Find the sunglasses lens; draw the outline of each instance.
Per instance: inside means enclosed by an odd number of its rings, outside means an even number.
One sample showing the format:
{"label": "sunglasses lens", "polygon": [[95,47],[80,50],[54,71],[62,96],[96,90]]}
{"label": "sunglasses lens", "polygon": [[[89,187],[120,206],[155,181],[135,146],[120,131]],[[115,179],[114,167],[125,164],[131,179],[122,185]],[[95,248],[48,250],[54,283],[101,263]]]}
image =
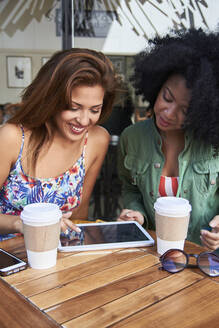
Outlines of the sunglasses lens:
{"label": "sunglasses lens", "polygon": [[198,262],[199,266],[203,272],[210,276],[219,276],[219,257],[214,254],[210,253],[204,253],[199,256],[199,260]]}
{"label": "sunglasses lens", "polygon": [[183,270],[185,267],[187,263],[187,259],[185,254],[182,252],[178,250],[170,250],[172,251],[167,251],[162,257],[162,265],[165,270],[172,273],[178,272]]}

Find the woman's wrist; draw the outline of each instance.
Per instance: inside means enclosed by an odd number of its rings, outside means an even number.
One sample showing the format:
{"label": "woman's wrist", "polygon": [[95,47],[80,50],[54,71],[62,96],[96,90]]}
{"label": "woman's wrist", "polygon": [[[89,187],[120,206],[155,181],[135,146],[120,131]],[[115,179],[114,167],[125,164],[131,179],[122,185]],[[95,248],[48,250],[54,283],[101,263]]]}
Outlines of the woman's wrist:
{"label": "woman's wrist", "polygon": [[23,233],[23,228],[22,219],[21,221],[20,217],[17,216],[14,220],[13,224],[13,228],[14,232],[19,233]]}

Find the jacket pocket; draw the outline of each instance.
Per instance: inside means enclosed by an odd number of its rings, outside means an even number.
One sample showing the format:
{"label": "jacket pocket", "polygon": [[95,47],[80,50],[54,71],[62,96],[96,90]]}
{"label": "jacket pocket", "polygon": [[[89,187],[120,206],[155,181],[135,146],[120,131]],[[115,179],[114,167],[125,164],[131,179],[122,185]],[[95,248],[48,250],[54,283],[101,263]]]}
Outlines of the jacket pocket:
{"label": "jacket pocket", "polygon": [[139,180],[139,177],[143,175],[146,171],[149,166],[149,163],[145,163],[144,160],[140,159],[137,159],[135,156],[131,155],[126,155],[124,161],[124,165],[126,169],[130,172],[131,182],[133,185],[137,185]]}
{"label": "jacket pocket", "polygon": [[204,194],[204,193],[208,193],[213,190],[218,188],[219,170],[219,161],[217,160],[208,160],[210,161],[205,161],[193,163],[194,176],[194,180],[197,190]]}

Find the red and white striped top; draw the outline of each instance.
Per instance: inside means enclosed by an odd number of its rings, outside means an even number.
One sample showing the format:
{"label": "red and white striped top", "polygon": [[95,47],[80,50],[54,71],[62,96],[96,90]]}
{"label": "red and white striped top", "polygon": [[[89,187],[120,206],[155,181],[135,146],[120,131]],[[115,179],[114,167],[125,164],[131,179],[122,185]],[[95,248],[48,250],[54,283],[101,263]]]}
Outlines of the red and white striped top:
{"label": "red and white striped top", "polygon": [[176,196],[178,187],[178,183],[179,177],[171,177],[161,176],[160,181],[159,189],[158,194],[159,197],[172,196]]}

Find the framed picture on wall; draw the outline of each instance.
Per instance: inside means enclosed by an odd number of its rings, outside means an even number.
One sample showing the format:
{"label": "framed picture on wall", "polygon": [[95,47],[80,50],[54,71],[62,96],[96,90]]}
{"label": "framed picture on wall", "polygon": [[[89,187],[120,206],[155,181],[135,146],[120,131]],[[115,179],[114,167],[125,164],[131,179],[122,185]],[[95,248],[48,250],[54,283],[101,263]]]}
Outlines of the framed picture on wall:
{"label": "framed picture on wall", "polygon": [[23,56],[24,57],[14,56],[8,56],[6,57],[7,61],[7,78],[8,88],[24,88],[28,86],[31,83],[32,77],[31,57],[27,57]]}

